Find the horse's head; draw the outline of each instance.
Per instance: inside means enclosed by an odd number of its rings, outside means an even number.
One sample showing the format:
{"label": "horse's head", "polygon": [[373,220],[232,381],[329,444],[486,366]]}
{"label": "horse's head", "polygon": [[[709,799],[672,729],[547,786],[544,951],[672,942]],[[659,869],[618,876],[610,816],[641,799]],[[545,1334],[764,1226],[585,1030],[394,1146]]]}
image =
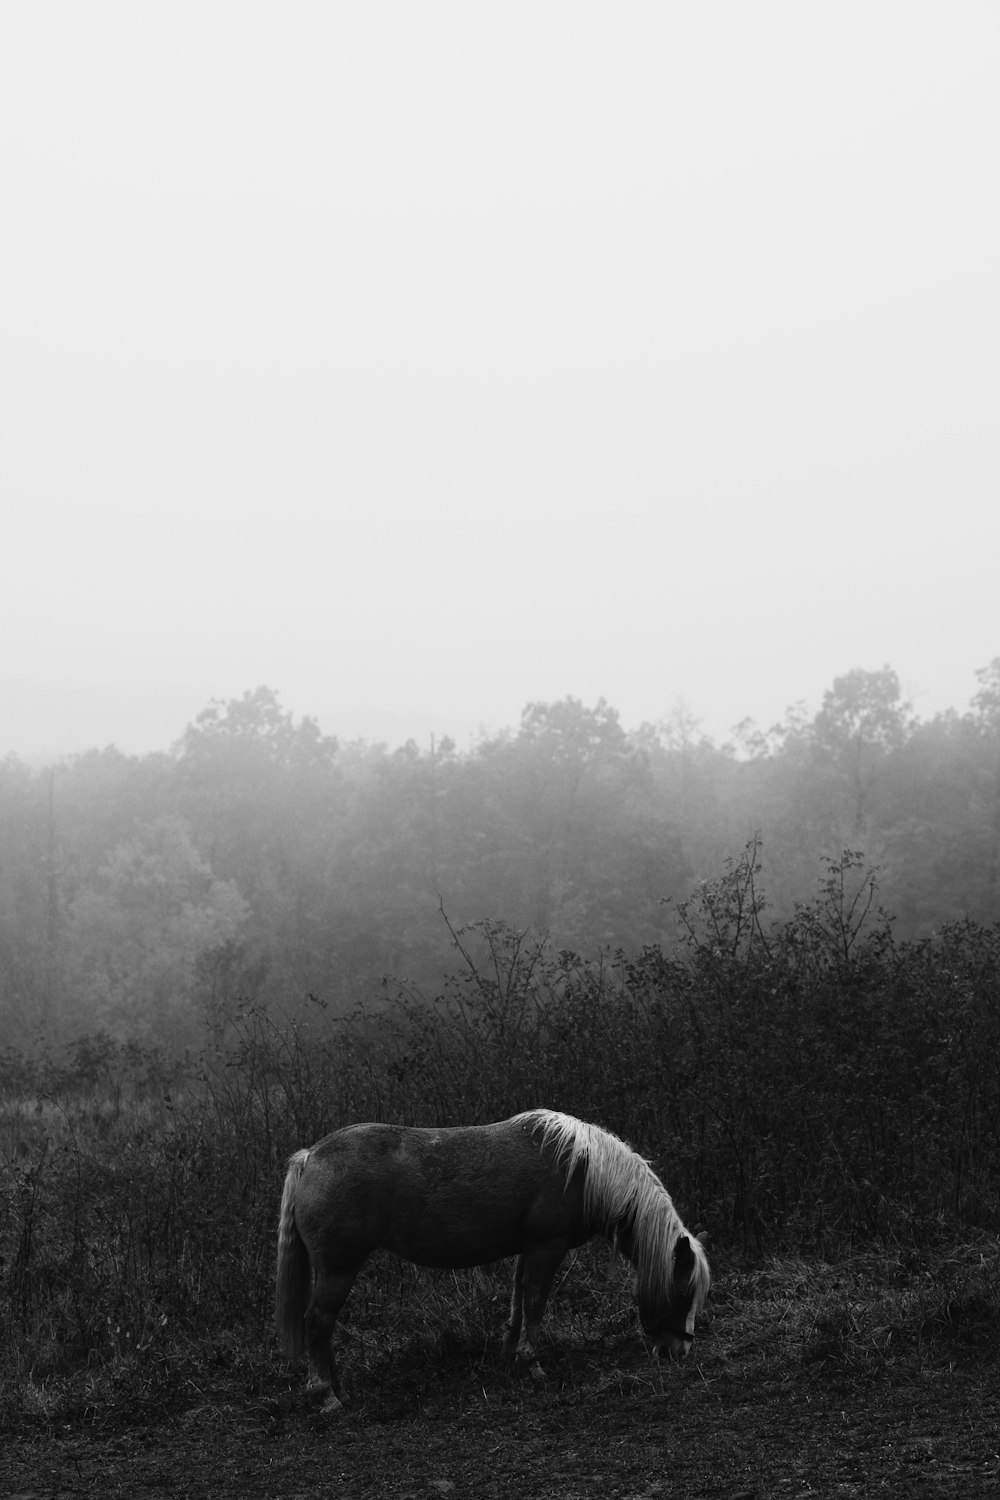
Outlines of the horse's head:
{"label": "horse's head", "polygon": [[690,1352],[694,1336],[695,1322],[707,1295],[710,1279],[707,1260],[703,1248],[705,1236],[702,1232],[694,1238],[682,1232],[673,1247],[671,1272],[666,1294],[661,1293],[653,1299],[639,1295],[639,1315],[642,1326],[658,1357],[667,1356],[674,1359],[685,1359]]}

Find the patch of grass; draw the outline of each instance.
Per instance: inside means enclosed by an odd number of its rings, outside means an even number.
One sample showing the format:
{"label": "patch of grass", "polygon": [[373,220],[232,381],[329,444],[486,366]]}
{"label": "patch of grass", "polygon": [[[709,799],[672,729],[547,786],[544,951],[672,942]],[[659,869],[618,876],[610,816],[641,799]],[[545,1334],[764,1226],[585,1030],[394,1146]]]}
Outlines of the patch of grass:
{"label": "patch of grass", "polygon": [[783,1257],[751,1269],[734,1268],[715,1292],[711,1305],[711,1320],[719,1354],[745,1368],[772,1367],[783,1359],[787,1368],[877,1378],[937,1367],[963,1349],[972,1354],[995,1340],[1000,1316],[1000,1251],[993,1240],[983,1240],[937,1252],[856,1255],[835,1263]]}

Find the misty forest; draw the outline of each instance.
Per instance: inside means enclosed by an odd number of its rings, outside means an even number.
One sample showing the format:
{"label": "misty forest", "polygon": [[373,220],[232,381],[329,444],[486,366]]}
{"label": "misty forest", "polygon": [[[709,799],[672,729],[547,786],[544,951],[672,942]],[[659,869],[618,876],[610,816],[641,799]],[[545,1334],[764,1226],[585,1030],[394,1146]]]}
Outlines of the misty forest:
{"label": "misty forest", "polygon": [[849,850],[873,876],[895,943],[927,941],[960,923],[990,924],[997,918],[1000,859],[1000,662],[981,670],[969,710],[920,721],[911,714],[891,668],[837,677],[814,718],[799,710],[766,733],[747,723],[721,748],[702,736],[683,707],[664,722],[626,733],[613,706],[568,700],[526,706],[519,725],[459,753],[450,741],[398,749],[324,736],[309,717],[297,722],[266,687],[206,708],[170,752],[131,758],[110,747],[37,770],[10,756],[0,764],[0,1044],[26,1051],[96,1033],[177,1052],[220,1038],[235,1007],[251,1002],[293,1020],[315,1001],[337,1014],[389,999],[400,985],[432,994],[449,966],[453,929],[484,920],[501,921],[590,961],[607,954],[671,953],[685,930],[684,904],[754,840],[762,927],[790,922],[815,897],[827,862]]}

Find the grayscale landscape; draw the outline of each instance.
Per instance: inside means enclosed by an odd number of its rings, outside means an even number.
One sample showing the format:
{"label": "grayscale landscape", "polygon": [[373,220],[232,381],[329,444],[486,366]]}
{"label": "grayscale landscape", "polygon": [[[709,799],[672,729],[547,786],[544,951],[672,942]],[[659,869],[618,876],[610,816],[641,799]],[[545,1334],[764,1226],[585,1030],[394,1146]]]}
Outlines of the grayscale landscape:
{"label": "grayscale landscape", "polygon": [[[295,5],[39,0],[0,15],[0,505],[0,1491],[23,1500],[66,1494],[240,1496],[993,1496],[1000,1478],[1000,671],[997,336],[1000,325],[1000,16],[988,6],[720,4]],[[278,1203],[289,1155],[349,1123],[484,1125],[539,1106],[604,1126],[652,1164],[687,1224],[706,1227],[713,1285],[684,1362],[657,1361],[638,1323],[619,1220],[560,1262],[535,1359],[502,1357],[513,1262],[433,1271],[378,1252],[358,1277],[335,1334],[346,1402],[328,1413],[274,1338]]]}

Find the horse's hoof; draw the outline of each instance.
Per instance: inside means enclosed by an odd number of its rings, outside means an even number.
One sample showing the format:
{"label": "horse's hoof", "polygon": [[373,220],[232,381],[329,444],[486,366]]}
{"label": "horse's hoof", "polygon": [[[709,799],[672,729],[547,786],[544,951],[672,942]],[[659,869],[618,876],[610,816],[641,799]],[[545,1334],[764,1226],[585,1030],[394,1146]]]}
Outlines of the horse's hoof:
{"label": "horse's hoof", "polygon": [[335,1415],[344,1411],[344,1407],[342,1402],[335,1394],[331,1392],[324,1401],[320,1409],[322,1415]]}
{"label": "horse's hoof", "polygon": [[530,1366],[530,1372],[532,1379],[536,1382],[544,1382],[546,1378],[545,1372],[537,1360]]}

